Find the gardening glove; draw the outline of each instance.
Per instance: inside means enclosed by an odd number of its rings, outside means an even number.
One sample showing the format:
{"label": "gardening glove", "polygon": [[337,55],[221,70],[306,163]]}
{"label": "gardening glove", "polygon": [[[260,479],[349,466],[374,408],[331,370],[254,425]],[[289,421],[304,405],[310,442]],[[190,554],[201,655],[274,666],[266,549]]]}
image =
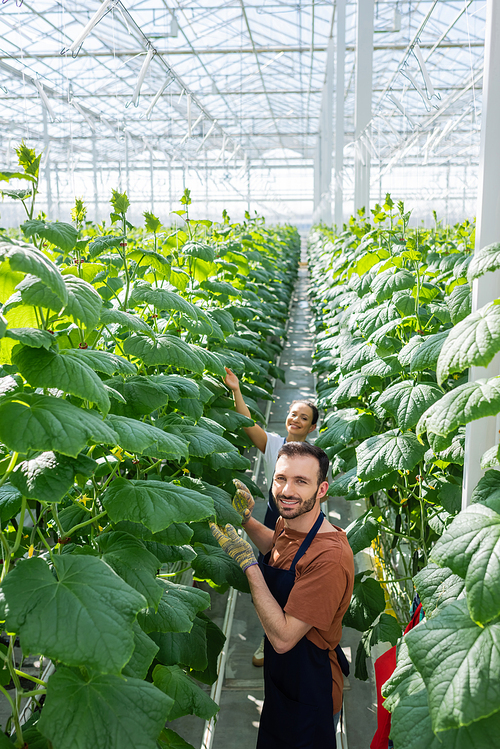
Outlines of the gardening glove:
{"label": "gardening glove", "polygon": [[250,544],[239,536],[235,529],[232,525],[227,524],[222,528],[213,523],[209,523],[212,534],[224,551],[238,563],[244,573],[250,566],[258,564]]}
{"label": "gardening glove", "polygon": [[237,490],[232,502],[233,508],[240,514],[242,524],[244,524],[250,519],[255,502],[253,497],[249,490],[244,483],[237,479],[233,479],[233,483]]}

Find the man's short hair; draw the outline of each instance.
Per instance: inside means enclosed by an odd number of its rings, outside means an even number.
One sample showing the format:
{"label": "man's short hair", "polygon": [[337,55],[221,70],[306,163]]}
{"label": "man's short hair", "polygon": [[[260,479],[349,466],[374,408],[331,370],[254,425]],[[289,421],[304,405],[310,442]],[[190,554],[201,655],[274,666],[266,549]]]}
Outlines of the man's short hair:
{"label": "man's short hair", "polygon": [[313,402],[307,400],[299,399],[295,399],[290,405],[290,411],[294,404],[302,403],[308,407],[312,410],[312,424],[315,425],[317,424],[319,416],[319,411],[317,407]]}
{"label": "man's short hair", "polygon": [[285,442],[278,452],[277,459],[283,455],[288,457],[303,456],[310,456],[315,458],[318,462],[318,486],[327,479],[329,464],[329,459],[326,453],[320,448],[313,444],[305,442]]}

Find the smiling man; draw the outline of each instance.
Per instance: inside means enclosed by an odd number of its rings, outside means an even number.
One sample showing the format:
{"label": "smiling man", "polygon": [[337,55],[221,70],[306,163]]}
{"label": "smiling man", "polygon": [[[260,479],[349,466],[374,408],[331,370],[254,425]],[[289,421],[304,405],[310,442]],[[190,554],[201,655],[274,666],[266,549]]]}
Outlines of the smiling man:
{"label": "smiling man", "polygon": [[344,531],[328,522],[321,511],[320,504],[328,489],[327,474],[329,464],[328,457],[320,448],[305,442],[292,442],[284,444],[278,453],[272,489],[280,517],[273,532],[250,516],[254,504],[250,494],[243,503],[239,492],[238,505],[248,535],[265,556],[262,565],[258,565],[250,545],[240,537],[232,526],[226,525],[224,530],[212,524],[212,531],[222,548],[240,564],[248,579],[255,607],[266,634],[264,667],[265,699],[260,723],[257,749],[333,749],[335,745],[335,725],[341,709],[343,681],[338,657],[342,618],[350,602],[354,578],[353,556]]}

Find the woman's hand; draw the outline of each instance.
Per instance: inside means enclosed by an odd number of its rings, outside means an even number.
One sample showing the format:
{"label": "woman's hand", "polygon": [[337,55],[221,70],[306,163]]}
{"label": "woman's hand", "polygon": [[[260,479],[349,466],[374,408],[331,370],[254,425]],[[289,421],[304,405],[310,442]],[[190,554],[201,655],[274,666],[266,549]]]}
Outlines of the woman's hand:
{"label": "woman's hand", "polygon": [[232,391],[236,391],[240,389],[239,379],[232,371],[232,370],[225,366],[226,374],[224,381],[225,385]]}

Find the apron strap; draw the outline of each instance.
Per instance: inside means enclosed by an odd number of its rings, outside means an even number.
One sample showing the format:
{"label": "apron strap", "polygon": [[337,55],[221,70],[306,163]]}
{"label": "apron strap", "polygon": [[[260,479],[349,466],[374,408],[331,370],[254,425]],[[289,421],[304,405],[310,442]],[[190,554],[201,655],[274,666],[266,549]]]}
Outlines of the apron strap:
{"label": "apron strap", "polygon": [[322,511],[320,511],[320,514],[304,540],[298,550],[289,569],[290,572],[295,572],[295,567],[297,563],[308,550],[313,540],[322,524],[325,517]]}

